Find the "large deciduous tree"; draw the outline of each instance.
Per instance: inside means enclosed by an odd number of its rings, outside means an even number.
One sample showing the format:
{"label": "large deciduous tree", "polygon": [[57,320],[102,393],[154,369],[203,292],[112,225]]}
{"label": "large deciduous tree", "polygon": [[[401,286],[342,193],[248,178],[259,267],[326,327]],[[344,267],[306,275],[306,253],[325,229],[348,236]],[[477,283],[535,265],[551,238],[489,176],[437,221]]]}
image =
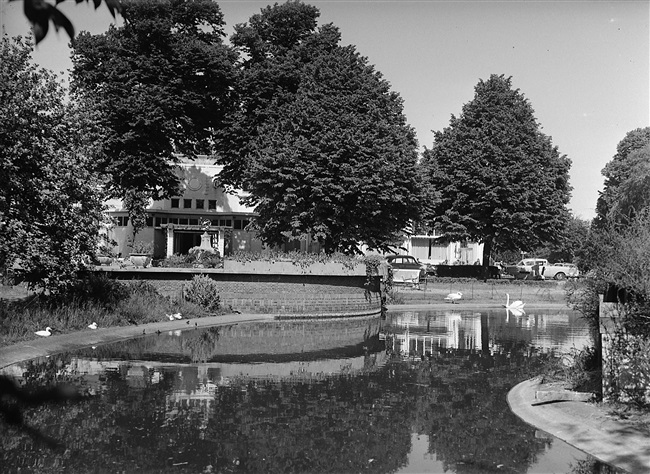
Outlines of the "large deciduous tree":
{"label": "large deciduous tree", "polygon": [[429,220],[439,226],[449,239],[458,240],[467,239],[484,243],[483,265],[487,267],[492,250],[523,250],[554,242],[558,239],[569,218],[566,206],[570,198],[568,175],[570,161],[553,146],[550,138],[542,133],[529,101],[517,90],[512,89],[511,78],[493,74],[488,80],[480,80],[476,87],[473,100],[464,105],[460,117],[452,116],[449,127],[435,133],[433,147],[424,151],[424,165],[428,170],[432,184],[439,193],[440,199],[435,202]]}
{"label": "large deciduous tree", "polygon": [[110,176],[107,188],[113,198],[134,197],[126,200],[130,217],[134,218],[141,214],[140,207],[150,199],[161,199],[176,194],[179,182],[175,172],[179,152],[191,157],[199,153],[213,153],[212,134],[220,125],[230,108],[235,52],[223,43],[224,18],[217,4],[208,0],[145,0],[124,3],[122,13],[125,23],[121,28],[111,27],[108,32],[98,35],[83,33],[73,42],[73,64],[71,88],[95,105],[110,133],[104,144],[105,159],[97,164]]}
{"label": "large deciduous tree", "polygon": [[95,117],[84,107],[64,106],[64,92],[52,72],[37,69],[31,62],[32,49],[29,41],[19,38],[12,40],[6,37],[0,40],[0,269],[14,268],[19,277],[34,286],[54,292],[61,291],[74,279],[84,260],[94,254],[101,216],[103,196],[100,192],[100,179],[91,169],[90,164],[100,156],[96,144],[102,132]]}
{"label": "large deciduous tree", "polygon": [[224,184],[242,188],[251,194],[246,200],[259,214],[256,223],[261,239],[270,244],[282,244],[285,239],[300,238],[310,235],[321,243],[326,252],[339,251],[355,254],[363,243],[373,249],[385,249],[397,240],[410,219],[416,218],[421,199],[417,165],[417,144],[413,130],[406,122],[400,97],[390,89],[389,83],[351,46],[341,47],[339,30],[331,24],[317,28],[318,9],[295,1],[263,9],[246,24],[237,26],[231,42],[244,52],[238,84],[241,105],[222,137],[221,162],[226,165],[221,177]]}
{"label": "large deciduous tree", "polygon": [[597,228],[601,229],[607,226],[609,220],[624,221],[650,203],[646,185],[650,179],[648,168],[650,161],[650,155],[648,151],[650,144],[650,127],[636,129],[627,133],[617,146],[617,153],[601,172],[605,178],[604,189],[600,194],[597,203],[597,213],[594,223]]}

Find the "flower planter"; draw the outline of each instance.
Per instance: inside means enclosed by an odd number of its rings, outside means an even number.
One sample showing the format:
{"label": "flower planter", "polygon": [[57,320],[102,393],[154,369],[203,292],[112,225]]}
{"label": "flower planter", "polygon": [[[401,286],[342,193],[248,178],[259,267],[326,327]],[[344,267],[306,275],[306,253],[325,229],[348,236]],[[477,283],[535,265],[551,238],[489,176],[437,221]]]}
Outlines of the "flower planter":
{"label": "flower planter", "polygon": [[277,261],[273,262],[267,261],[258,261],[242,262],[231,260],[224,260],[224,271],[231,273],[283,274],[292,275],[366,275],[365,265],[360,264],[351,269],[339,263],[316,263],[302,267],[291,262],[287,261]]}
{"label": "flower planter", "polygon": [[128,256],[131,262],[136,268],[145,268],[151,265],[152,257],[150,254],[136,254],[132,253]]}
{"label": "flower planter", "polygon": [[113,257],[105,256],[98,256],[97,259],[100,265],[111,265],[113,262]]}

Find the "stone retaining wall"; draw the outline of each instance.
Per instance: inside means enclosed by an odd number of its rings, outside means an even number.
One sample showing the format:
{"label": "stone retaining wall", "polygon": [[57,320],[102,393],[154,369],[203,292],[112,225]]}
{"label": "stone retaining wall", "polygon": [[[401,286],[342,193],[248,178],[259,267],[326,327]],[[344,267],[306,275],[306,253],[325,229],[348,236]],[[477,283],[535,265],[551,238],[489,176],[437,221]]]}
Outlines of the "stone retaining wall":
{"label": "stone retaining wall", "polygon": [[[287,317],[312,316],[355,315],[376,314],[381,311],[381,301],[379,292],[366,292],[367,276],[358,274],[329,275],[317,274],[227,273],[222,270],[200,269],[160,269],[156,268],[136,269],[113,269],[104,268],[97,270],[104,272],[111,278],[122,280],[145,280],[154,285],[162,295],[178,298],[182,297],[183,286],[189,282],[196,275],[205,275],[217,282],[222,305],[242,312],[279,314]],[[373,284],[376,290],[379,286],[376,280]]]}

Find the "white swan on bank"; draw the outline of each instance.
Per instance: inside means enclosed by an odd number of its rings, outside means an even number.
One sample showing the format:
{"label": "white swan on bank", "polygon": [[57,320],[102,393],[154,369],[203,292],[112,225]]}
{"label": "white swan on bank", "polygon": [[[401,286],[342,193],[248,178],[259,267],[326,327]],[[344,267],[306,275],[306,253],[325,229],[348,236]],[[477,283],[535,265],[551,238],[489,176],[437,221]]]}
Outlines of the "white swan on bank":
{"label": "white swan on bank", "polygon": [[51,336],[52,332],[51,333],[52,328],[50,327],[46,327],[46,329],[44,330],[35,331],[34,334],[38,336],[45,337]]}
{"label": "white swan on bank", "polygon": [[453,303],[455,303],[455,301],[459,300],[462,298],[462,294],[459,290],[459,292],[453,293],[448,294],[444,299]]}
{"label": "white swan on bank", "polygon": [[88,328],[89,328],[94,330],[98,328],[98,326],[96,322],[94,322],[89,325],[88,324]]}
{"label": "white swan on bank", "polygon": [[510,302],[509,295],[510,294],[506,293],[507,299],[506,304],[502,306],[508,309],[514,309],[523,310],[525,303],[520,300],[516,300],[511,303]]}

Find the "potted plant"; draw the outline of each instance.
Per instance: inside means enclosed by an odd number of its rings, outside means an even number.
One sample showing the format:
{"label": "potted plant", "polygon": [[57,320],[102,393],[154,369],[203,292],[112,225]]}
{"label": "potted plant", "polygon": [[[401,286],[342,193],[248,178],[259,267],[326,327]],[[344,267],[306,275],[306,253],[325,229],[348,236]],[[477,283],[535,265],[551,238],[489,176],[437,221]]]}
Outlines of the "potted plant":
{"label": "potted plant", "polygon": [[129,255],[130,260],[135,267],[140,267],[144,268],[150,265],[152,260],[153,250],[153,244],[150,242],[138,241],[133,243],[131,247],[132,249]]}
{"label": "potted plant", "polygon": [[106,242],[103,242],[97,247],[96,258],[100,265],[111,265],[113,262],[115,256],[112,250]]}

